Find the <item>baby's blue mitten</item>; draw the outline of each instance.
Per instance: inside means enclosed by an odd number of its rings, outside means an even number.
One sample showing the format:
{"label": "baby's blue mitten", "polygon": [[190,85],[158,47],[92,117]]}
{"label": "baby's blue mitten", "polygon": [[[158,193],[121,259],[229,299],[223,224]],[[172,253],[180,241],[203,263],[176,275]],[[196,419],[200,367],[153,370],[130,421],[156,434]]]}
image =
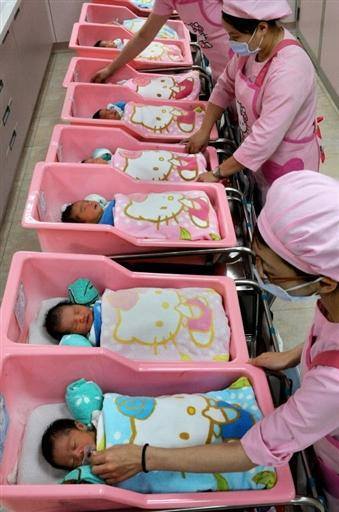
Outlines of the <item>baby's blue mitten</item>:
{"label": "baby's blue mitten", "polygon": [[95,382],[84,379],[80,379],[73,382],[66,387],[65,399],[67,406],[75,420],[79,421],[87,426],[91,425],[93,411],[102,410],[103,400],[103,393],[99,386]]}
{"label": "baby's blue mitten", "polygon": [[74,481],[77,483],[102,484],[105,483],[101,478],[93,474],[91,470],[91,466],[87,465],[82,465],[66,474],[61,483],[66,483],[69,481]]}
{"label": "baby's blue mitten", "polygon": [[60,342],[59,345],[66,346],[70,346],[81,347],[79,346],[88,347],[93,347],[92,343],[89,340],[89,339],[82,335],[78,334],[67,334],[62,337]]}
{"label": "baby's blue mitten", "polygon": [[70,300],[73,303],[83,305],[90,305],[94,303],[99,297],[99,293],[98,291],[90,280],[85,278],[79,278],[68,286],[68,292]]}

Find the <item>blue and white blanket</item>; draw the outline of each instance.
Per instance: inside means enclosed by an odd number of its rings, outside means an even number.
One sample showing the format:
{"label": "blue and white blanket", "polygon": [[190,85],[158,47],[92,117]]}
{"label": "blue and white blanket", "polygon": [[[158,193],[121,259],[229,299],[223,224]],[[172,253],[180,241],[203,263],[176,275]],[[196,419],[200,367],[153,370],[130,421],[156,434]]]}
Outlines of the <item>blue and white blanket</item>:
{"label": "blue and white blanket", "polygon": [[[212,443],[217,444],[229,439],[240,438],[248,428],[262,417],[255,398],[254,392],[247,378],[241,377],[226,389],[202,394],[185,394],[157,397],[132,397],[111,393],[105,394],[103,406],[97,425],[97,449],[101,450],[114,445],[132,443],[141,445],[148,443],[153,446],[164,447],[185,447]],[[232,490],[259,489],[272,488],[276,482],[276,474],[273,468],[259,466],[247,472],[202,474],[158,471],[147,473],[141,473],[120,484],[119,487],[142,493],[167,493]]]}

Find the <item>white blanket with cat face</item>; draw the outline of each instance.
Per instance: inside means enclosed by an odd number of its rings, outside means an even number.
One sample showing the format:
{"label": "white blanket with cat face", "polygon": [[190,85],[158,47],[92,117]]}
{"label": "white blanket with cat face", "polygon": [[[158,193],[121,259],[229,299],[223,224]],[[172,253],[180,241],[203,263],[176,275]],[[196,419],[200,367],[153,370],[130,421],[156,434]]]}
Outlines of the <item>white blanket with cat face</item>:
{"label": "white blanket with cat face", "polygon": [[131,150],[118,147],[112,159],[111,164],[114,168],[119,170],[138,180],[147,181],[147,180],[158,181],[184,182],[197,180],[200,174],[206,172],[206,159],[202,153],[192,154],[181,153],[173,151],[163,150]]}
{"label": "white blanket with cat face", "polygon": [[227,317],[222,304],[222,297],[212,289],[204,288],[134,288],[120,291],[105,290],[102,299],[102,321],[100,345],[133,360],[168,360],[187,361],[194,360],[227,361],[229,357],[229,347],[230,331]]}
{"label": "white blanket with cat face", "polygon": [[137,127],[144,136],[158,134],[184,138],[194,133],[201,127],[205,112],[201,106],[193,107],[186,110],[178,106],[178,104],[173,105],[151,105],[128,102],[125,107],[123,119],[127,125],[134,129]]}

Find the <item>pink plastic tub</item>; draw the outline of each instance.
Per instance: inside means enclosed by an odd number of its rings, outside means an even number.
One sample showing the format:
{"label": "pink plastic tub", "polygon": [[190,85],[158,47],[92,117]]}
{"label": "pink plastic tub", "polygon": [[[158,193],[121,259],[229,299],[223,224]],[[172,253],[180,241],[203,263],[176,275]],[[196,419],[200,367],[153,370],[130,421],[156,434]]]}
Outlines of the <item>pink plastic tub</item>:
{"label": "pink plastic tub", "polygon": [[[104,5],[89,3],[84,3],[80,14],[79,23],[86,23],[103,24],[119,26],[125,20],[139,17],[132,11],[126,7],[115,5]],[[182,21],[176,20],[169,20],[165,23],[174,30],[176,31],[179,39],[190,41],[190,35],[188,30]],[[135,34],[128,30],[128,31],[131,37]],[[159,40],[163,40],[160,37]]]}
{"label": "pink plastic tub", "polygon": [[[117,360],[135,370],[160,367],[166,368],[178,364],[180,368],[193,370],[203,365],[212,369],[223,368],[229,364],[242,363],[248,361],[248,355],[236,289],[232,279],[222,276],[192,276],[168,274],[134,273],[103,256],[83,255],[52,254],[28,252],[18,252],[13,257],[1,308],[1,349],[20,349],[26,346],[34,353],[42,351],[56,355],[72,353],[94,355],[103,354],[113,362]],[[107,288],[115,290],[139,287],[151,287],[174,288],[193,287],[212,288],[222,296],[224,307],[228,317],[231,331],[230,346],[230,363],[208,361],[200,362],[175,362],[137,361],[126,358],[105,348],[71,347],[47,344],[43,345],[28,343],[28,329],[31,322],[35,319],[43,300],[55,297],[67,296],[67,286],[81,276],[91,279],[101,294]]]}
{"label": "pink plastic tub", "polygon": [[[114,59],[120,54],[120,50],[115,48],[109,48],[93,47],[98,40],[113,40],[117,38],[126,39],[131,39],[131,33],[123,27],[111,26],[98,24],[80,23],[74,23],[69,45],[69,48],[73,49],[79,57],[92,57]],[[176,62],[169,60],[162,62],[146,59],[137,58],[130,62],[132,66],[138,69],[145,69],[173,67],[178,68],[190,68],[193,63],[189,42],[186,40],[171,41],[161,40],[164,45],[173,45],[179,48],[183,56],[183,60]]]}
{"label": "pink plastic tub", "polygon": [[[118,147],[131,150],[164,150],[187,154],[186,146],[178,144],[162,144],[142,142],[136,139],[127,133],[122,131],[118,128],[113,127],[101,127],[66,125],[60,125],[54,126],[46,158],[46,162],[73,163],[79,163],[84,159],[89,157],[94,149],[102,147],[110,149],[113,154]],[[207,147],[204,153],[207,163],[207,170],[214,170],[218,165],[218,159],[216,149],[212,147]]]}
{"label": "pink plastic tub", "polygon": [[[54,251],[72,253],[85,253],[106,255],[128,253],[136,253],[176,248],[181,249],[231,247],[235,245],[236,239],[228,204],[223,186],[219,184],[191,183],[174,184],[167,182],[156,183],[136,181],[124,173],[117,172],[109,173],[105,165],[91,165],[88,169],[87,164],[54,164],[38,163],[35,168],[23,217],[22,225],[27,228],[36,229],[42,250],[50,252]],[[139,239],[108,225],[63,223],[59,221],[62,205],[81,199],[87,195],[95,192],[111,200],[115,193],[131,194],[137,192],[144,193],[168,191],[184,191],[187,190],[202,190],[206,192],[218,216],[219,228],[221,240],[198,240],[200,241]]]}
{"label": "pink plastic tub", "polygon": [[[133,125],[122,120],[92,119],[92,115],[98,110],[105,107],[108,103],[117,101],[134,102],[146,105],[159,105],[175,107],[189,111],[199,106],[206,109],[207,102],[174,101],[154,100],[141,98],[135,92],[128,90],[122,86],[114,85],[107,85],[103,88],[101,84],[95,84],[71,83],[67,89],[66,95],[61,115],[62,119],[73,124],[120,127],[140,139],[152,141],[174,142],[181,141],[189,136],[165,133],[147,133],[137,125]],[[211,133],[211,139],[215,140],[218,136],[216,127],[214,126]]]}
{"label": "pink plastic tub", "polygon": [[[62,85],[67,88],[72,83],[91,83],[91,81],[96,72],[108,65],[112,61],[103,59],[97,59],[77,57],[73,57],[71,60]],[[135,70],[132,66],[126,65],[108,78],[106,83],[98,84],[105,86],[108,84],[117,85],[119,81],[138,78],[139,79],[145,78],[147,81],[151,78],[167,77],[165,68],[162,74],[156,73],[145,73]],[[137,93],[139,100],[143,97]],[[178,101],[188,101],[184,99],[182,100],[175,100]],[[173,76],[173,72],[168,74]],[[174,75],[180,77],[180,74]],[[183,74],[187,74],[186,70]]]}
{"label": "pink plastic tub", "polygon": [[152,10],[151,8],[147,8],[137,7],[133,1],[134,0],[92,0],[92,2],[90,3],[97,4],[105,4],[113,6],[123,6],[127,8],[128,8],[139,16],[149,16]]}
{"label": "pink plastic tub", "polygon": [[0,384],[10,418],[10,422],[4,449],[4,455],[0,471],[2,500],[5,507],[15,512],[59,512],[109,510],[126,508],[147,509],[163,509],[193,507],[234,506],[240,507],[255,504],[284,503],[294,498],[295,491],[291,474],[288,465],[277,469],[277,484],[269,490],[163,494],[141,494],[104,485],[8,485],[8,479],[12,479],[19,460],[22,440],[28,419],[34,409],[42,405],[64,402],[64,389],[71,381],[82,378],[96,381],[105,393],[114,391],[127,394],[158,395],[180,393],[203,392],[225,388],[236,379],[244,375],[250,380],[255,392],[258,404],[265,415],[273,411],[273,407],[264,373],[259,369],[245,365],[233,366],[211,370],[203,366],[188,372],[184,371],[177,365],[164,369],[160,368],[138,371],[122,362],[109,359],[104,353],[99,353],[94,357],[86,353],[69,354],[63,353],[57,357],[43,353],[33,353],[28,349],[5,354],[2,362]]}

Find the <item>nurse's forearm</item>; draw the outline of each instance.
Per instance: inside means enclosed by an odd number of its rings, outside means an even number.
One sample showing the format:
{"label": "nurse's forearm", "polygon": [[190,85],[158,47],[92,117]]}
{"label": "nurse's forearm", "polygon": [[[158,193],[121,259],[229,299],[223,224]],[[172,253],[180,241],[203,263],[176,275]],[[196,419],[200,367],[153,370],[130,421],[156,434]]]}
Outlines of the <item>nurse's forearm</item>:
{"label": "nurse's forearm", "polygon": [[226,178],[226,177],[230,176],[239,171],[244,167],[232,156],[228,158],[219,166],[221,176]]}
{"label": "nurse's forearm", "polygon": [[291,368],[297,366],[300,362],[304,344],[302,343],[287,352],[289,359],[288,366],[287,364],[286,368]]}
{"label": "nurse's forearm", "polygon": [[224,109],[212,103],[208,103],[208,105],[206,113],[201,127],[200,130],[204,132],[209,135],[216,121],[219,120],[224,111]]}
{"label": "nurse's forearm", "polygon": [[151,446],[147,448],[146,457],[146,467],[148,471],[158,470],[188,472],[205,472],[209,473],[246,471],[256,466],[247,456],[239,440],[217,445],[194,446],[189,448],[180,448],[176,449],[156,448]]}
{"label": "nurse's forearm", "polygon": [[162,16],[151,14],[144,25],[140,30],[129,42],[124,48],[118,57],[114,60],[112,62],[109,67],[112,74],[119,70],[123,66],[128,63],[140,54],[154,39],[159,31],[167,20],[167,16]]}

